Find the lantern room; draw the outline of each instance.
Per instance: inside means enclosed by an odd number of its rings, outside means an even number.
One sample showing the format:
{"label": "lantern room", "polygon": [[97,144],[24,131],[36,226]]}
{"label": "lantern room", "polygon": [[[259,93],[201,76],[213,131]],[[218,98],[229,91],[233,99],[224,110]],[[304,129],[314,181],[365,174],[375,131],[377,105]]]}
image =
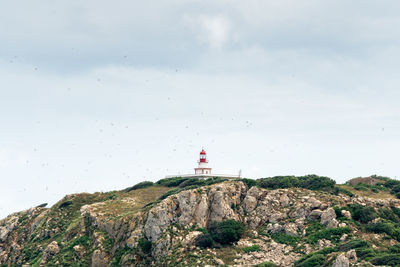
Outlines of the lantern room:
{"label": "lantern room", "polygon": [[199,162],[206,162],[207,163],[208,162],[207,159],[206,153],[203,148],[202,151],[200,153],[200,158]]}

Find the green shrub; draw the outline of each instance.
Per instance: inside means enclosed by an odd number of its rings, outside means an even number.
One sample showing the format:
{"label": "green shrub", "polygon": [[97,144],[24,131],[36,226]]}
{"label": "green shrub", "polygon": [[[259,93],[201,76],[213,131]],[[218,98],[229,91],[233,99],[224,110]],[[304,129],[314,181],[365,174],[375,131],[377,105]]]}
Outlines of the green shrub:
{"label": "green shrub", "polygon": [[400,184],[398,184],[394,186],[393,187],[391,190],[391,192],[395,193],[399,193],[400,191]]}
{"label": "green shrub", "polygon": [[368,223],[368,222],[373,220],[373,219],[377,218],[377,214],[374,209],[373,207],[368,206],[364,206],[357,204],[349,204],[348,203],[347,208],[351,213],[353,219],[362,223]]}
{"label": "green shrub", "polygon": [[302,257],[298,262],[295,262],[294,266],[297,267],[308,267],[323,266],[326,256],[321,254],[313,254],[309,257],[308,257],[302,261]]}
{"label": "green shrub", "polygon": [[165,178],[160,180],[156,182],[156,184],[168,187],[176,187],[180,185],[183,182],[189,179],[190,178],[177,177],[174,177],[170,178]]}
{"label": "green shrub", "polygon": [[211,178],[205,179],[205,181],[206,185],[210,185],[223,182],[228,180],[229,179],[218,177],[213,177]]}
{"label": "green shrub", "polygon": [[333,208],[335,212],[336,216],[338,219],[342,217],[344,217],[341,212],[342,209],[340,207],[336,206],[333,207]]}
{"label": "green shrub", "polygon": [[123,247],[121,247],[116,250],[112,259],[110,265],[114,267],[121,266],[121,261],[123,257],[127,254],[131,252],[131,249],[127,246],[126,245]]}
{"label": "green shrub", "polygon": [[183,191],[179,188],[176,188],[172,189],[168,191],[159,197],[159,200],[162,200],[168,197],[169,196],[179,193],[181,191]]}
{"label": "green shrub", "polygon": [[257,181],[253,179],[243,178],[240,180],[245,184],[246,184],[247,187],[250,188],[257,185]]}
{"label": "green shrub", "polygon": [[304,176],[298,176],[300,177],[292,176],[278,176],[267,178],[262,178],[257,181],[258,185],[263,188],[271,189],[286,188],[295,187],[304,188],[312,190],[320,190],[329,192],[333,192],[335,189],[335,181],[329,178],[315,175],[308,175]]}
{"label": "green shrub", "polygon": [[389,235],[391,235],[392,234],[394,230],[394,226],[392,223],[384,222],[379,222],[372,224],[368,224],[365,228],[368,232],[379,233],[385,233]]}
{"label": "green shrub", "polygon": [[112,249],[114,245],[114,240],[110,238],[106,233],[104,236],[104,239],[102,241],[103,248],[108,252],[110,252]]}
{"label": "green shrub", "polygon": [[394,229],[391,235],[391,237],[397,240],[398,241],[400,241],[400,229],[399,225],[396,226],[398,227]]}
{"label": "green shrub", "polygon": [[270,262],[265,262],[255,265],[255,267],[276,267],[276,265],[274,263]]}
{"label": "green shrub", "polygon": [[168,197],[169,196],[177,194],[181,192],[182,191],[189,190],[193,189],[198,188],[198,185],[190,185],[192,186],[188,186],[184,188],[174,188],[168,191],[159,197],[158,200],[162,200]]}
{"label": "green shrub", "polygon": [[62,202],[59,206],[60,209],[63,208],[67,207],[73,204],[72,200],[69,200]]}
{"label": "green shrub", "polygon": [[257,245],[253,245],[248,247],[243,248],[243,251],[246,253],[255,252],[260,250],[260,247]]}
{"label": "green shrub", "polygon": [[318,243],[318,240],[322,239],[326,239],[334,242],[338,242],[339,241],[341,236],[346,233],[346,234],[350,233],[350,228],[348,227],[342,227],[338,228],[335,228],[323,229],[319,231],[312,233],[307,237],[307,241],[312,244],[314,244]]}
{"label": "green shrub", "polygon": [[238,221],[233,220],[229,220],[223,221],[215,224],[215,223],[211,225],[209,230],[211,234],[211,237],[217,242],[221,244],[229,244],[238,241],[241,237],[244,232],[244,227],[242,223]]}
{"label": "green shrub", "polygon": [[190,178],[192,179],[188,179],[184,181],[180,184],[179,185],[180,188],[184,188],[190,186],[196,185],[198,186],[202,186],[206,185],[206,180],[204,179],[194,178]]}
{"label": "green shrub", "polygon": [[[21,252],[21,253],[23,257],[25,262],[29,263],[39,256],[41,252],[41,250],[39,248],[30,246],[25,246]],[[6,264],[5,266],[7,266]]]}
{"label": "green shrub", "polygon": [[204,234],[208,233],[207,229],[199,227],[199,228],[196,229],[196,231],[199,231],[203,233]]}
{"label": "green shrub", "polygon": [[389,252],[392,253],[396,253],[400,254],[400,244],[396,244],[394,245],[389,247]]}
{"label": "green shrub", "polygon": [[35,207],[38,208],[43,208],[47,206],[49,204],[47,203],[43,203]]}
{"label": "green shrub", "polygon": [[296,247],[298,242],[299,242],[299,238],[298,236],[294,236],[283,233],[274,233],[270,235],[273,240],[278,243],[289,245],[293,246],[291,247]]}
{"label": "green shrub", "polygon": [[388,254],[390,255],[379,256],[370,260],[370,264],[371,263],[375,265],[384,265],[395,266],[399,266],[400,264],[400,255],[396,254]]}
{"label": "green shrub", "polygon": [[138,245],[141,249],[143,253],[148,254],[151,252],[152,244],[150,241],[144,238],[140,238],[138,244]]}
{"label": "green shrub", "polygon": [[315,222],[315,221],[311,223],[306,229],[306,236],[308,236],[313,233],[317,232],[323,229],[326,229],[326,226],[323,225],[318,222]]}
{"label": "green shrub", "polygon": [[86,247],[90,246],[91,242],[91,240],[89,236],[88,235],[84,235],[82,236],[81,236],[75,239],[70,246],[73,247],[77,245],[86,246]]}
{"label": "green shrub", "polygon": [[213,240],[210,234],[206,233],[205,233],[196,237],[195,241],[195,245],[198,247],[203,248],[211,248],[213,245]]}
{"label": "green shrub", "polygon": [[391,194],[395,195],[398,198],[400,198],[400,181],[398,180],[391,179],[386,177],[383,177],[379,179],[381,179],[385,181],[385,183],[383,183],[383,186],[389,189]]}
{"label": "green shrub", "polygon": [[369,243],[363,240],[356,239],[340,245],[338,248],[339,251],[348,251],[352,249],[360,248],[364,248],[369,247]]}
{"label": "green shrub", "polygon": [[150,181],[144,181],[142,182],[141,182],[131,187],[129,187],[123,190],[124,192],[128,192],[139,189],[144,188],[146,188],[154,185],[154,183]]}
{"label": "green shrub", "polygon": [[396,216],[400,218],[400,209],[393,206],[391,208],[393,212]]}
{"label": "green shrub", "polygon": [[313,175],[308,175],[306,176],[300,177],[300,180],[302,184],[302,187],[305,188],[312,190],[321,190],[328,191],[332,189],[335,186],[336,182],[330,178],[321,176]]}
{"label": "green shrub", "polygon": [[369,247],[365,247],[361,248],[357,248],[355,249],[357,257],[360,259],[364,259],[376,256],[376,252],[371,248]]}
{"label": "green shrub", "polygon": [[117,198],[117,195],[114,193],[110,194],[104,199],[107,200],[113,200]]}
{"label": "green shrub", "polygon": [[400,181],[389,178],[387,178],[386,183],[385,181],[384,186],[390,189],[392,189],[398,186],[399,184],[400,186]]}
{"label": "green shrub", "polygon": [[398,215],[392,210],[394,209],[385,208],[381,208],[378,213],[380,218],[392,221],[392,222],[396,223],[400,222]]}
{"label": "green shrub", "polygon": [[298,178],[294,176],[276,176],[274,177],[266,178],[262,178],[258,180],[258,183],[260,187],[270,189],[288,188],[293,187],[300,187],[300,183]]}
{"label": "green shrub", "polygon": [[354,189],[361,191],[368,191],[368,189],[367,185],[362,183],[360,183],[356,184],[354,187],[353,185]]}
{"label": "green shrub", "polygon": [[335,193],[333,194],[337,195],[341,193],[349,196],[352,197],[354,196],[354,194],[348,190],[345,189],[337,186],[335,186],[334,191],[331,193]]}
{"label": "green shrub", "polygon": [[389,222],[385,221],[381,221],[373,224],[369,224],[365,227],[366,231],[376,233],[385,233],[391,237],[399,241],[400,241],[400,224],[396,224]]}

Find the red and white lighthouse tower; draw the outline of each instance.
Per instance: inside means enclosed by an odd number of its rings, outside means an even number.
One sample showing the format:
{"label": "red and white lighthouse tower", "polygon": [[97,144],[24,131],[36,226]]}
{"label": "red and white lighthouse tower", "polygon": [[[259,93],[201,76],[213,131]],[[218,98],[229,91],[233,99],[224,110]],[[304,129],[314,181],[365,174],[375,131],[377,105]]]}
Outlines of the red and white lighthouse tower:
{"label": "red and white lighthouse tower", "polygon": [[202,151],[200,153],[200,157],[198,162],[198,166],[199,167],[195,168],[195,174],[207,174],[207,175],[211,174],[211,168],[208,167],[208,162],[206,153],[204,149],[202,149]]}

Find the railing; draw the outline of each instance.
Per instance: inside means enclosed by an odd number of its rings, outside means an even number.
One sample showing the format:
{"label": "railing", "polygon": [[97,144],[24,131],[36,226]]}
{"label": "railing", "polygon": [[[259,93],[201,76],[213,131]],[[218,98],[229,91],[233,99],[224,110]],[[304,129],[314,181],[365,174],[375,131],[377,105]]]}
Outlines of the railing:
{"label": "railing", "polygon": [[240,175],[224,174],[179,174],[175,175],[169,175],[164,178],[182,177],[197,178],[210,178],[214,177],[229,178],[235,179],[236,178],[241,178],[241,176]]}

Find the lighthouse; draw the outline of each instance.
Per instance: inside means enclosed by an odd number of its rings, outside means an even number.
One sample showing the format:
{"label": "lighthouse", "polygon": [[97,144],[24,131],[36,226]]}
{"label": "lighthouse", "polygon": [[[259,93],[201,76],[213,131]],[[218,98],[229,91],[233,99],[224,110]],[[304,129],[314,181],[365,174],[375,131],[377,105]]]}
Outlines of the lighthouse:
{"label": "lighthouse", "polygon": [[202,175],[206,174],[207,175],[211,174],[211,168],[209,168],[208,163],[207,157],[206,153],[204,149],[202,149],[200,153],[200,155],[198,163],[198,167],[193,170],[195,170],[195,174],[199,174]]}
{"label": "lighthouse", "polygon": [[203,178],[205,179],[218,177],[221,178],[232,179],[236,179],[241,178],[241,170],[237,175],[233,174],[211,174],[211,169],[213,169],[208,166],[208,161],[206,152],[203,148],[200,152],[197,168],[194,168],[195,172],[194,174],[181,174],[169,175],[165,177],[168,178],[182,177],[189,178]]}

